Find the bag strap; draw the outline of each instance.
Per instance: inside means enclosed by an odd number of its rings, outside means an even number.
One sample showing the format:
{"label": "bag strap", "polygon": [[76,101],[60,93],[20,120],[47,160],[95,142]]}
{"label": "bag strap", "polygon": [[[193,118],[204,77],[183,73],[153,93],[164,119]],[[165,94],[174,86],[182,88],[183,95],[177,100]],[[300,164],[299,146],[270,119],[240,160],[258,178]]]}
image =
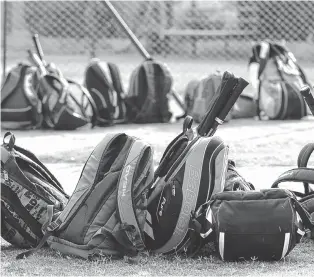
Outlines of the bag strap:
{"label": "bag strap", "polygon": [[[276,181],[272,184],[271,188],[278,188],[278,185],[283,182],[302,182],[307,183],[314,184],[314,169],[308,168],[296,168],[287,171],[280,175]],[[296,191],[293,191],[294,194],[300,197],[304,197],[311,191],[307,191],[305,186],[305,193],[301,193]]]}
{"label": "bag strap", "polygon": [[[136,188],[136,184],[134,182],[134,175],[138,165],[138,159],[143,155],[144,151],[149,145],[140,140],[136,140],[132,145],[120,176],[120,179],[118,184],[117,203],[118,212],[122,226],[126,225],[132,227],[124,229],[126,234],[133,246],[139,251],[145,248],[143,233],[139,225],[137,217],[136,219],[135,208],[136,202],[134,198],[134,189]],[[143,172],[145,173],[149,169],[150,163],[148,162],[145,167]],[[144,176],[139,176],[139,182],[143,177]],[[119,236],[115,238],[120,242]]]}
{"label": "bag strap", "polygon": [[71,94],[73,93],[69,93],[69,95],[76,103],[79,107],[83,116],[86,118],[88,118],[87,114],[86,116],[87,102],[85,106],[84,104],[84,96],[87,99],[89,104],[91,105],[93,113],[91,120],[92,125],[92,129],[96,124],[99,119],[100,121],[99,112],[97,106],[89,91],[83,86],[73,80],[69,79],[67,79],[68,83],[71,84],[75,85],[81,90],[82,94],[81,103]]}
{"label": "bag strap", "polygon": [[301,219],[303,224],[305,225],[303,226],[311,231],[309,232],[313,232],[314,230],[314,222],[311,218],[311,216],[308,211],[306,211],[299,201],[297,199],[293,198],[291,198],[294,204],[294,206]]}
{"label": "bag strap", "polygon": [[308,162],[310,157],[314,150],[314,143],[308,143],[302,148],[299,154],[297,162],[298,167],[307,167]]}
{"label": "bag strap", "polygon": [[[1,104],[3,104],[3,103],[14,90],[19,86],[23,85],[23,80],[22,76],[25,76],[27,69],[31,66],[24,64],[20,63],[13,69],[9,72],[1,89]],[[19,75],[18,79],[13,85],[10,83],[10,79],[13,78],[14,78],[13,73],[18,67],[19,69]]]}
{"label": "bag strap", "polygon": [[[18,154],[22,154],[23,155],[19,155],[19,157],[29,163],[41,173],[44,177],[48,179],[49,183],[50,184],[55,188],[61,192],[67,197],[68,197],[62,186],[56,178],[48,169],[33,153],[23,148],[16,145],[15,144],[15,139],[16,141],[14,134],[10,132],[6,132],[4,136],[3,142],[3,146],[9,151],[15,150]],[[4,156],[1,158],[6,159],[4,158],[9,159],[9,156]],[[5,159],[3,162],[6,163]]]}

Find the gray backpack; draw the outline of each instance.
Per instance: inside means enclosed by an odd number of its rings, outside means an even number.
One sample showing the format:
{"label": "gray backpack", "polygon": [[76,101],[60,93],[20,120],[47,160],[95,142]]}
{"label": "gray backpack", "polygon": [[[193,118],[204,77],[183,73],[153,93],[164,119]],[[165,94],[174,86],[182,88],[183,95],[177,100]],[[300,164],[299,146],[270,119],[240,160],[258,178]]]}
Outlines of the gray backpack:
{"label": "gray backpack", "polygon": [[129,88],[126,100],[128,121],[136,123],[168,123],[172,115],[169,108],[168,97],[171,92],[173,80],[169,70],[165,64],[151,60],[146,60],[132,72],[130,80]]}
{"label": "gray backpack", "polygon": [[76,187],[66,206],[57,219],[48,226],[44,237],[40,244],[33,250],[20,254],[16,258],[22,258],[31,254],[41,247],[46,240],[51,248],[65,254],[73,255],[87,259],[91,259],[103,256],[118,258],[125,256],[131,256],[144,249],[144,236],[143,232],[146,214],[146,210],[138,209],[137,206],[147,203],[145,193],[153,178],[153,150],[148,144],[136,138],[120,133],[118,134],[108,134],[95,148],[86,162]]}

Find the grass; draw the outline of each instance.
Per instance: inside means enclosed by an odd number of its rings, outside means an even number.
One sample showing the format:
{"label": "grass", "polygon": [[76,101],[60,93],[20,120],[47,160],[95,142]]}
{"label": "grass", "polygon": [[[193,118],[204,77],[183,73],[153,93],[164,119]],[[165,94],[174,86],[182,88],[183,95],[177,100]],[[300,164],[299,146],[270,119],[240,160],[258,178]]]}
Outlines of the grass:
{"label": "grass", "polygon": [[111,260],[106,258],[95,261],[86,261],[70,256],[66,256],[49,249],[42,249],[37,253],[27,259],[15,261],[14,257],[22,251],[17,250],[10,246],[2,246],[1,261],[1,276],[90,276],[311,276],[314,269],[313,257],[314,245],[313,241],[305,239],[302,243],[296,246],[289,255],[283,261],[267,262],[253,260],[241,262],[224,262],[217,258],[215,251],[208,251],[204,256],[192,259],[177,256],[169,257],[151,254],[147,252],[140,255],[139,262],[135,264],[122,260]]}

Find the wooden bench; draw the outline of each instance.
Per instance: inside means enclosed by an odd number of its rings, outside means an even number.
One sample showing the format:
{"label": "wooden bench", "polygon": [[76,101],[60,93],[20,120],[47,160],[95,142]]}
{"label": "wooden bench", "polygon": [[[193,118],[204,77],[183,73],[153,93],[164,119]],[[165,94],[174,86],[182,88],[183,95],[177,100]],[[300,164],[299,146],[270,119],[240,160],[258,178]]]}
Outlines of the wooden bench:
{"label": "wooden bench", "polygon": [[197,42],[199,39],[208,38],[208,39],[213,38],[217,38],[224,39],[224,46],[227,47],[228,45],[228,38],[250,38],[254,34],[254,30],[210,30],[188,29],[181,29],[172,28],[160,30],[159,36],[164,42],[171,37],[190,37],[193,46],[192,51],[193,55],[197,55]]}

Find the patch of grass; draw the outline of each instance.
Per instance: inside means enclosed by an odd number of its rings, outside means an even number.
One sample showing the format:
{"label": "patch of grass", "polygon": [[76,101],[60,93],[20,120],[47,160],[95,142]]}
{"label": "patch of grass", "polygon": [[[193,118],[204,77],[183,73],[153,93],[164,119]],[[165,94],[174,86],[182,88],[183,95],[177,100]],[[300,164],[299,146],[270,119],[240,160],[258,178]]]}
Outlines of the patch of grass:
{"label": "patch of grass", "polygon": [[124,260],[113,260],[106,258],[93,261],[88,261],[70,256],[63,255],[48,248],[42,249],[34,255],[26,259],[20,260],[15,260],[15,256],[21,252],[21,249],[16,249],[2,242],[1,263],[1,276],[72,276],[312,276],[314,268],[313,257],[314,245],[313,241],[306,240],[294,248],[290,254],[282,261],[269,262],[253,260],[241,262],[224,262],[219,259],[214,251],[207,253],[200,257],[192,259],[179,256],[169,257],[158,255],[150,254],[146,252],[141,254],[137,264],[130,263]]}

